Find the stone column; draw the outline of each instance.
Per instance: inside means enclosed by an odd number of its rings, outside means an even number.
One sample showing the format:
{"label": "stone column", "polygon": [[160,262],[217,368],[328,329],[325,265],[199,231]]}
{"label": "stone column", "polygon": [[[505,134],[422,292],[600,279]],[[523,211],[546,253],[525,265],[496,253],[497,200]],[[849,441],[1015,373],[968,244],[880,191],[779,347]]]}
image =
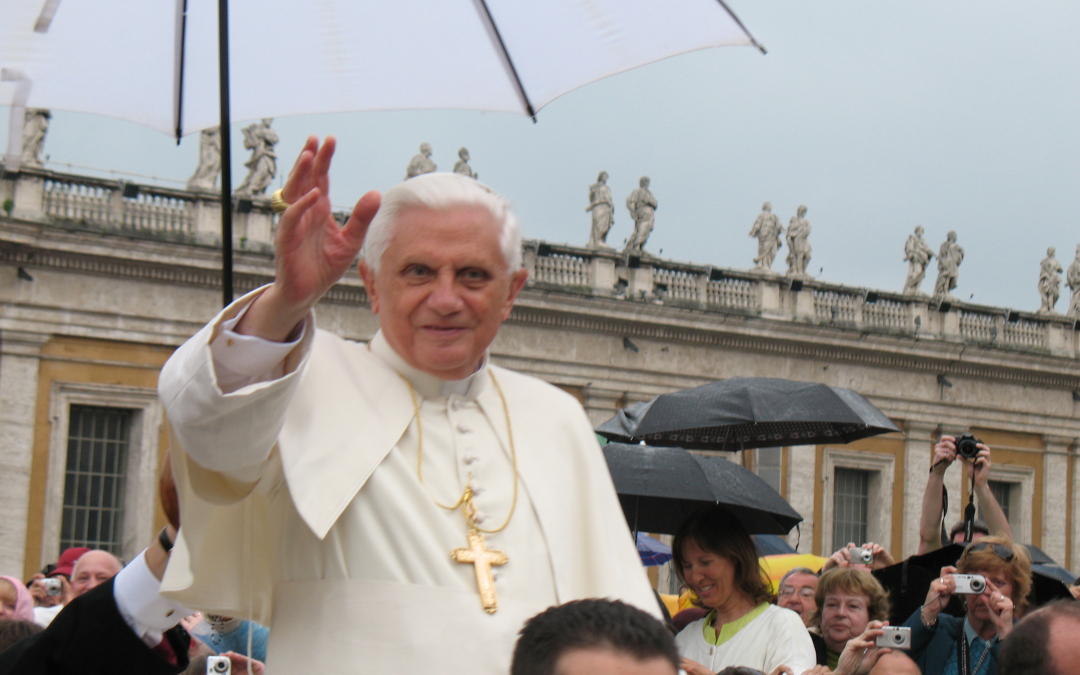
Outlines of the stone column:
{"label": "stone column", "polygon": [[615,271],[615,258],[594,253],[589,262],[591,286],[594,293],[608,296],[613,295],[617,278]]}
{"label": "stone column", "polygon": [[14,206],[11,216],[18,219],[36,221],[42,221],[46,220],[43,209],[44,177],[23,172],[17,176],[13,191],[13,198]]}
{"label": "stone column", "polygon": [[936,424],[919,421],[909,421],[906,426],[904,453],[903,519],[902,552],[892,552],[897,560],[913,555],[917,552],[920,540],[919,529],[923,498],[927,483],[931,461]]}
{"label": "stone column", "polygon": [[1069,534],[1066,528],[1068,501],[1068,473],[1069,451],[1076,439],[1068,437],[1044,435],[1044,442],[1042,496],[1043,501],[1041,541],[1040,548],[1055,561],[1063,565],[1067,555]]}
{"label": "stone column", "polygon": [[1072,477],[1072,503],[1067,507],[1072,509],[1071,530],[1069,534],[1069,549],[1071,553],[1068,561],[1060,561],[1063,565],[1070,569],[1080,562],[1080,443],[1073,446],[1071,456],[1073,472]]}
{"label": "stone column", "polygon": [[789,534],[787,538],[789,544],[794,547],[798,541],[798,552],[809,553],[813,550],[816,524],[814,520],[815,502],[815,489],[820,479],[817,473],[816,458],[816,445],[794,446],[789,448],[789,459],[787,469],[787,494],[789,503],[803,518],[800,529]]}
{"label": "stone column", "polygon": [[653,267],[644,265],[639,268],[628,268],[629,278],[628,297],[638,300],[642,299],[642,292],[644,292],[644,299],[652,299],[654,287],[653,276]]}
{"label": "stone column", "polygon": [[4,476],[0,484],[0,509],[6,525],[0,529],[0,568],[20,576],[23,571],[26,545],[29,493],[35,426],[40,350],[42,345],[49,339],[48,335],[4,330],[0,334],[0,475]]}

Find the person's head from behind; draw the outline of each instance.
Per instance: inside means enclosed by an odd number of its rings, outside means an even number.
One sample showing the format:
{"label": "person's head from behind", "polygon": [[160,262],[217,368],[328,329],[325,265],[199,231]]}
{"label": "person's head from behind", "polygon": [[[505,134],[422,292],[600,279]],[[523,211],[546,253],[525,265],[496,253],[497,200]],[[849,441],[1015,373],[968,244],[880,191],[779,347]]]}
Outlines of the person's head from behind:
{"label": "person's head from behind", "polygon": [[676,675],[679,665],[679,657],[673,637],[663,624],[643,611],[617,600],[585,599],[550,608],[528,620],[521,630],[513,654],[510,675]]}
{"label": "person's head from behind", "polygon": [[848,641],[861,635],[870,621],[886,621],[889,617],[889,604],[888,593],[877,579],[868,571],[849,568],[833,568],[823,574],[819,580],[815,598],[818,608],[812,620],[812,625],[818,625],[828,649],[837,653],[842,652]]}
{"label": "person's head from behind", "polygon": [[[961,544],[965,543],[966,531],[966,521],[962,520],[953,525],[949,533],[949,541],[952,543]],[[990,535],[989,529],[986,522],[979,519],[972,520],[972,541],[976,541],[982,538]]]}
{"label": "person's head from behind", "polygon": [[1075,638],[1080,632],[1080,603],[1068,600],[1060,600],[1049,604],[1031,613],[1015,626],[1002,646],[998,663],[998,672],[1002,675],[1068,675],[1075,672],[1080,661],[1080,642]]}
{"label": "person's head from behind", "polygon": [[770,589],[768,580],[761,568],[753,541],[736,519],[720,507],[710,507],[692,515],[680,525],[675,535],[672,548],[674,569],[681,582],[693,590],[697,597],[695,604],[713,609],[749,602],[753,606],[769,601]]}
{"label": "person's head from behind", "polygon": [[815,594],[819,579],[817,573],[807,567],[796,567],[789,571],[782,577],[778,588],[777,605],[794,611],[799,614],[806,626],[810,626],[814,614],[817,608]]}
{"label": "person's head from behind", "polygon": [[21,581],[13,577],[0,576],[0,620],[33,620],[33,611],[34,603],[29,591]]}
{"label": "person's head from behind", "polygon": [[117,557],[108,552],[99,550],[92,550],[83,554],[74,565],[71,579],[72,597],[76,598],[117,575],[124,566]]}
{"label": "person's head from behind", "polygon": [[388,190],[368,231],[360,271],[384,335],[391,347],[411,366],[446,380],[461,379],[473,373],[509,312],[528,274],[521,267],[521,237],[517,222],[505,200],[483,184],[459,174],[421,174]]}
{"label": "person's head from behind", "polygon": [[0,653],[17,643],[28,637],[41,632],[43,628],[31,620],[19,619],[2,619],[0,622]]}
{"label": "person's head from behind", "polygon": [[980,594],[964,594],[964,599],[969,620],[974,627],[991,621],[993,592],[998,592],[1011,600],[1018,611],[1025,607],[1032,583],[1030,558],[1025,548],[1014,544],[1004,537],[987,536],[969,545],[956,565],[958,573],[980,575],[986,578],[986,590]]}

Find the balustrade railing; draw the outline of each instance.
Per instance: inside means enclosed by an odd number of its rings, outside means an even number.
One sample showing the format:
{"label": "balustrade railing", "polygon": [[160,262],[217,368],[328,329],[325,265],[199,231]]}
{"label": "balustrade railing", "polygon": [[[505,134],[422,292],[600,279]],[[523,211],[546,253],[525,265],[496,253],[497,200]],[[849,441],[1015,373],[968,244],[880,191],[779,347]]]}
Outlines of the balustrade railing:
{"label": "balustrade railing", "polygon": [[539,257],[536,262],[535,278],[538,283],[576,287],[590,287],[590,276],[587,262],[583,257],[554,253],[549,256]]}
{"label": "balustrade railing", "polygon": [[686,271],[673,269],[655,268],[653,273],[654,287],[665,289],[662,293],[655,293],[664,300],[688,302],[701,302],[699,280],[699,276]]}
{"label": "balustrade railing", "polygon": [[862,301],[860,296],[840,291],[817,289],[814,292],[814,304],[815,314],[819,321],[831,322],[855,323],[857,319],[858,308]]}
{"label": "balustrade railing", "polygon": [[756,283],[745,279],[724,277],[718,280],[711,280],[706,283],[707,304],[721,307],[754,310],[759,309],[758,297]]}
{"label": "balustrade railing", "polygon": [[1023,319],[1012,322],[1005,322],[1003,333],[1003,342],[1008,345],[1032,348],[1045,348],[1047,340],[1047,324]]}
{"label": "balustrade railing", "polygon": [[862,320],[865,325],[892,331],[899,331],[910,330],[914,327],[911,312],[911,306],[894,300],[879,299],[874,302],[864,303],[862,310]]}
{"label": "balustrade railing", "polygon": [[997,338],[998,330],[996,326],[998,315],[961,310],[959,323],[961,336],[967,339],[980,342],[992,342]]}

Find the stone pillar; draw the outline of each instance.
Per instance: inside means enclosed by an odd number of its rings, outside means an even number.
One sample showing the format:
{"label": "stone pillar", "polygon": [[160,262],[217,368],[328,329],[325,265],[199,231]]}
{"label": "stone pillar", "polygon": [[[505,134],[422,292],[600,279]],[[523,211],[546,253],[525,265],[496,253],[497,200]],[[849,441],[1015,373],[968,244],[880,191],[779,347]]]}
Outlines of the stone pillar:
{"label": "stone pillar", "polygon": [[793,303],[791,305],[795,320],[816,321],[816,312],[814,304],[814,293],[813,289],[804,286],[800,291],[788,291]]}
{"label": "stone pillar", "polygon": [[522,257],[522,263],[523,269],[527,270],[527,282],[530,286],[535,283],[536,265],[536,260],[538,252],[538,247],[536,242],[531,241],[523,243]]}
{"label": "stone pillar", "polygon": [[1069,451],[1076,439],[1067,437],[1044,435],[1043,475],[1042,488],[1042,524],[1040,548],[1059,564],[1064,564],[1068,549],[1068,533],[1066,529],[1068,502],[1068,473]]}
{"label": "stone pillar", "polygon": [[40,349],[50,336],[5,330],[0,333],[0,475],[4,476],[0,484],[0,510],[6,524],[0,531],[0,569],[19,575],[23,574],[26,543],[30,478],[35,427]]}
{"label": "stone pillar", "polygon": [[642,291],[645,299],[652,299],[653,290],[654,286],[653,281],[653,269],[650,265],[641,267],[628,269],[629,276],[628,297],[637,300],[642,299]]}
{"label": "stone pillar", "polygon": [[586,411],[593,426],[597,426],[611,418],[617,410],[619,401],[623,399],[625,392],[621,390],[606,389],[589,385],[583,388],[584,401],[583,406]]}
{"label": "stone pillar", "polygon": [[928,307],[925,301],[920,299],[915,299],[911,301],[911,323],[906,327],[915,330],[916,328],[916,319],[918,319],[918,333],[925,334],[931,332],[931,327],[929,321],[929,314]]}
{"label": "stone pillar", "polygon": [[220,200],[213,200],[212,195],[199,193],[193,205],[194,213],[194,230],[193,235],[196,242],[208,245],[220,245],[221,239],[221,207]]}
{"label": "stone pillar", "polygon": [[787,467],[787,501],[804,518],[799,530],[791,532],[787,538],[789,544],[795,546],[798,541],[798,552],[809,553],[813,550],[816,524],[814,520],[815,504],[815,490],[820,478],[817,474],[816,461],[817,457],[816,446],[790,446]]}
{"label": "stone pillar", "polygon": [[615,270],[615,258],[595,254],[591,257],[589,265],[591,286],[594,293],[601,295],[610,295],[614,293],[615,285],[617,280]]}
{"label": "stone pillar", "polygon": [[45,221],[43,209],[44,177],[37,175],[25,173],[19,173],[16,179],[13,192],[14,207],[11,215],[15,218],[34,221]]}
{"label": "stone pillar", "polygon": [[1052,354],[1063,356],[1071,356],[1071,351],[1067,340],[1066,325],[1058,322],[1047,322],[1047,347]]}
{"label": "stone pillar", "polygon": [[761,312],[765,316],[778,317],[783,315],[781,300],[780,286],[777,277],[760,278],[756,283],[759,295]]}
{"label": "stone pillar", "polygon": [[910,421],[906,424],[904,454],[904,467],[902,552],[892,552],[898,561],[917,553],[920,540],[919,528],[923,501],[931,463],[936,424],[918,421]]}
{"label": "stone pillar", "polygon": [[271,210],[254,210],[247,215],[246,232],[246,248],[260,248],[252,244],[259,244],[272,246],[274,241],[273,228],[273,215]]}
{"label": "stone pillar", "polygon": [[1072,466],[1072,503],[1067,506],[1072,509],[1071,528],[1069,535],[1069,550],[1071,554],[1067,561],[1059,561],[1070,570],[1080,562],[1080,443],[1073,446],[1071,454]]}

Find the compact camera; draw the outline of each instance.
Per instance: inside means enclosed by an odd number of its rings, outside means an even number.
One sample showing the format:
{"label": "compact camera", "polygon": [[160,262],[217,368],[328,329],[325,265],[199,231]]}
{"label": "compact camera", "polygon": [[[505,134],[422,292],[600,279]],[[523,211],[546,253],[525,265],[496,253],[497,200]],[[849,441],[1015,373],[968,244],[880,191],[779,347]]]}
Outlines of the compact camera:
{"label": "compact camera", "polygon": [[873,553],[870,549],[862,548],[853,548],[850,553],[851,557],[850,559],[851,563],[868,565],[872,563],[874,557]]}
{"label": "compact camera", "polygon": [[42,584],[48,596],[59,596],[62,592],[62,583],[60,579],[54,577],[52,578],[45,578],[41,580]]}
{"label": "compact camera", "polygon": [[231,675],[231,662],[229,658],[225,656],[208,656],[206,664],[206,675]]}
{"label": "compact camera", "polygon": [[910,649],[911,643],[911,629],[908,627],[900,627],[886,626],[881,629],[885,632],[876,638],[876,646],[905,650]]}
{"label": "compact camera", "polygon": [[986,588],[986,579],[981,575],[952,574],[955,584],[955,593],[960,594],[980,594],[984,592]]}
{"label": "compact camera", "polygon": [[969,433],[966,433],[957,438],[955,444],[958,453],[961,457],[972,460],[976,457],[979,451],[978,445],[983,442]]}

